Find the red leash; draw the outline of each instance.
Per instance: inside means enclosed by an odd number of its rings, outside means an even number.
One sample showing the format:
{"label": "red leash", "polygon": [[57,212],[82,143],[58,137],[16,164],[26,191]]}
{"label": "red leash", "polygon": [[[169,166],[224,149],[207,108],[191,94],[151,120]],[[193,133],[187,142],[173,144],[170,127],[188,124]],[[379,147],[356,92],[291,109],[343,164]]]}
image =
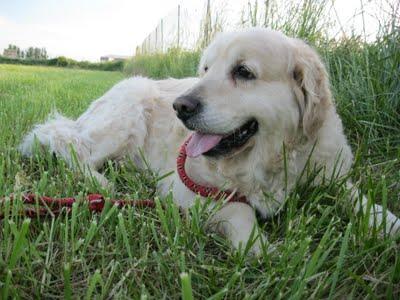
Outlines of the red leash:
{"label": "red leash", "polygon": [[[27,205],[32,205],[29,207],[24,207],[23,215],[29,217],[42,217],[50,214],[57,215],[61,213],[64,207],[67,213],[71,210],[73,203],[77,202],[76,198],[71,197],[61,198],[55,198],[44,196],[38,196],[34,194],[23,194],[22,199],[23,203]],[[112,199],[108,201],[119,207],[129,206],[140,207],[155,207],[155,203],[152,199],[134,200],[122,200]],[[101,212],[103,209],[106,201],[101,194],[90,194],[85,197],[88,202],[88,207],[91,212]],[[34,207],[35,203],[39,205],[39,207]],[[4,215],[0,215],[0,219],[4,218]],[[12,202],[15,197],[10,197]]]}
{"label": "red leash", "polygon": [[[190,136],[180,148],[178,157],[177,158],[177,171],[181,180],[188,189],[197,194],[203,197],[209,197],[215,200],[228,199],[229,202],[242,202],[247,203],[246,197],[238,194],[237,192],[232,192],[228,190],[222,191],[215,187],[202,186],[194,182],[187,174],[185,170],[185,163],[187,158],[186,147],[191,138]],[[73,203],[77,202],[76,198],[71,197],[61,198],[55,198],[44,196],[38,196],[34,194],[24,194],[22,198],[23,203],[32,207],[24,207],[23,215],[30,217],[45,216],[51,214],[58,215],[64,207],[68,213],[71,210]],[[130,200],[113,199],[108,201],[119,207],[129,206],[140,207],[155,207],[155,203],[153,199]],[[90,194],[86,196],[89,210],[93,212],[101,212],[103,209],[106,201],[103,195],[99,194]],[[40,207],[34,207],[33,204],[38,204]],[[12,202],[14,200],[13,196],[10,196]],[[4,216],[0,214],[0,219],[4,218]]]}

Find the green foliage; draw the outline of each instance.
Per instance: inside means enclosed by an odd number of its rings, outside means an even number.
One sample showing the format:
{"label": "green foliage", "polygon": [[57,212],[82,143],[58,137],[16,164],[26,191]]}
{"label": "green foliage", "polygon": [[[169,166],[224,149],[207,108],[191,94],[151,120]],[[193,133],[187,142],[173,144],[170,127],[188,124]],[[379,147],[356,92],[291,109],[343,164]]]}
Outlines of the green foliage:
{"label": "green foliage", "polygon": [[98,63],[94,63],[86,61],[76,61],[72,59],[61,56],[56,58],[50,59],[30,59],[27,57],[24,59],[14,59],[2,56],[0,56],[0,64],[11,64],[32,65],[55,66],[59,67],[78,68],[91,70],[114,71],[122,71],[124,68],[124,61],[114,61]]}
{"label": "green foliage", "polygon": [[[63,56],[59,56],[61,57],[57,57],[54,62],[54,65],[61,67],[65,67],[69,65],[70,64],[67,58]],[[51,63],[49,61],[49,65],[52,65],[53,64],[53,60]]]}
{"label": "green foliage", "polygon": [[7,56],[10,57],[10,52],[14,52],[16,54],[16,58],[19,59],[36,60],[46,60],[48,56],[47,55],[47,50],[44,48],[30,47],[24,51],[19,48],[18,46],[10,44],[3,52],[3,55],[7,57]]}
{"label": "green foliage", "polygon": [[[400,181],[400,100],[400,56],[398,50],[400,46],[400,32],[389,27],[374,43],[365,43],[357,38],[344,40],[339,43],[329,44],[322,48],[321,51],[329,68],[334,93],[338,106],[338,112],[342,117],[345,129],[354,149],[358,152],[358,158],[360,162],[374,171],[371,184],[380,180],[382,174],[391,182],[390,193],[392,197],[391,205],[397,212],[400,208],[400,199],[399,186],[396,182]],[[359,171],[360,180],[366,182],[372,179],[363,175],[363,167]],[[379,201],[380,197],[374,198]]]}
{"label": "green foliage", "polygon": [[11,64],[30,65],[49,65],[49,61],[45,60],[24,59],[18,59],[10,58],[3,56],[0,55],[0,64]]}
{"label": "green foliage", "polygon": [[330,25],[329,10],[333,8],[330,0],[321,0],[317,1],[313,0],[291,1],[274,0],[262,1],[255,0],[253,2],[248,0],[248,5],[242,11],[241,26],[258,26],[265,27],[285,32],[287,35],[303,39],[315,44],[326,36],[326,32]]}
{"label": "green foliage", "polygon": [[46,60],[48,56],[47,57],[47,52],[45,48],[29,47],[25,52],[25,58],[29,60]]}
{"label": "green foliage", "polygon": [[192,52],[174,48],[169,50],[166,54],[139,55],[136,56],[125,64],[124,72],[129,75],[142,75],[154,78],[163,78],[170,77],[181,78],[191,76],[195,76],[200,56],[200,52]]}

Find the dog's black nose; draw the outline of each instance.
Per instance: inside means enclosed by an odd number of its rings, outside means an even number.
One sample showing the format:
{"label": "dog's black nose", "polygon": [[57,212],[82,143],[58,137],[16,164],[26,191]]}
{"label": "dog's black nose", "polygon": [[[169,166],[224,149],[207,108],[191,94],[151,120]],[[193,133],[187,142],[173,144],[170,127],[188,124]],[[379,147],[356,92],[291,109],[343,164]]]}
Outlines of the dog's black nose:
{"label": "dog's black nose", "polygon": [[181,96],[176,99],[173,104],[173,108],[177,113],[178,118],[179,118],[183,121],[185,121],[192,117],[198,113],[201,107],[201,103],[198,97],[192,96],[186,95],[188,96]]}

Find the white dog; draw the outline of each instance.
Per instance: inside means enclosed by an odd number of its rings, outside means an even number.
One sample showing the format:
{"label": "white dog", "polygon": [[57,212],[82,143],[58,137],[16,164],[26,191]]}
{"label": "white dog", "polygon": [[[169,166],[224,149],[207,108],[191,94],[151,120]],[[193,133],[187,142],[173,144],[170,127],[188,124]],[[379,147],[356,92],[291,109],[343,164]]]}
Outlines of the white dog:
{"label": "white dog", "polygon": [[[235,191],[246,197],[248,204],[236,202],[227,203],[214,215],[215,229],[227,236],[235,247],[247,242],[256,223],[254,209],[265,217],[273,214],[282,205],[286,193],[292,189],[307,164],[324,167],[319,179],[325,176],[329,178],[335,171],[337,176],[344,176],[352,165],[352,155],[331,95],[328,78],[325,68],[316,52],[302,41],[271,30],[254,28],[237,32],[221,34],[204,52],[199,67],[199,78],[155,80],[138,77],[127,79],[119,83],[99,99],[92,103],[88,110],[75,121],[57,115],[41,125],[37,125],[25,138],[20,148],[23,154],[31,155],[35,139],[72,164],[69,148],[72,144],[79,159],[102,184],[107,185],[107,180],[97,171],[107,159],[120,159],[128,156],[140,162],[138,149],[142,149],[152,168],[163,173],[174,170],[179,147],[191,134],[191,139],[186,148],[188,159],[185,169],[188,175],[196,183]],[[164,195],[172,188],[174,199],[181,208],[188,208],[195,202],[196,194],[186,187],[176,173],[159,183],[159,192]],[[388,211],[386,219],[383,223],[382,206],[374,205],[370,213],[370,225],[387,225],[382,230],[393,234],[400,229],[400,220]],[[365,208],[367,201],[363,196],[359,204],[355,204],[355,212]],[[257,240],[252,250],[256,253],[260,251],[260,244]],[[265,194],[273,195],[273,199],[266,199]],[[352,199],[359,198],[353,190]]]}

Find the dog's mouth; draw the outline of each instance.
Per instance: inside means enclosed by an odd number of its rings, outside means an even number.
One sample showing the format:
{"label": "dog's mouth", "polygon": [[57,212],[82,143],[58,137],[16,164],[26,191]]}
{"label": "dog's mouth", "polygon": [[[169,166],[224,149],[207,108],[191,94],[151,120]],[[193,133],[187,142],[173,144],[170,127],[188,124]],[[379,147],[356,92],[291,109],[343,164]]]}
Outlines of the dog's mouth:
{"label": "dog's mouth", "polygon": [[258,129],[258,123],[256,119],[251,119],[243,125],[232,132],[227,134],[212,134],[200,132],[194,132],[186,148],[186,152],[189,157],[197,157],[203,154],[203,155],[215,157],[216,156],[226,155],[231,153],[245,145],[250,139],[253,136],[257,133]]}

